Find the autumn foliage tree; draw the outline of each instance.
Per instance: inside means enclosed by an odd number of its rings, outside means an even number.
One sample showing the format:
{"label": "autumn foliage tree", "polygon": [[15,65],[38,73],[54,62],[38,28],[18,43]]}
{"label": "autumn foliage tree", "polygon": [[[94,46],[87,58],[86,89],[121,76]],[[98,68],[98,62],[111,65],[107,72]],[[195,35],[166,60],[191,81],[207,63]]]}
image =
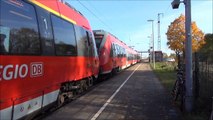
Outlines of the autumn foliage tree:
{"label": "autumn foliage tree", "polygon": [[[170,49],[175,51],[176,55],[180,55],[184,51],[185,47],[185,16],[181,14],[178,18],[173,21],[169,26],[167,33],[166,33],[168,41],[167,44],[168,45]],[[195,22],[192,22],[191,26],[192,28],[192,50],[193,52],[197,51],[201,48],[203,44],[205,44],[204,38],[204,34],[197,26]]]}
{"label": "autumn foliage tree", "polygon": [[213,63],[213,56],[212,58],[213,54],[213,34],[208,33],[208,34],[205,35],[205,40],[206,44],[202,46],[202,47],[199,51],[201,57],[202,55],[202,59],[204,59],[212,63]]}

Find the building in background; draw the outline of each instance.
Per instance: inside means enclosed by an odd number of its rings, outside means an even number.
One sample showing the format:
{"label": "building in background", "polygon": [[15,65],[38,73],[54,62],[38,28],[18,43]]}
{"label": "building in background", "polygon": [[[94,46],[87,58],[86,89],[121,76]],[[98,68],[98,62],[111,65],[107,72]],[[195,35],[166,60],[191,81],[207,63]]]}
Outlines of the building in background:
{"label": "building in background", "polygon": [[[163,60],[163,55],[162,51],[154,51],[155,53],[155,62],[162,62]],[[151,51],[150,54],[149,54],[152,61],[153,55]]]}

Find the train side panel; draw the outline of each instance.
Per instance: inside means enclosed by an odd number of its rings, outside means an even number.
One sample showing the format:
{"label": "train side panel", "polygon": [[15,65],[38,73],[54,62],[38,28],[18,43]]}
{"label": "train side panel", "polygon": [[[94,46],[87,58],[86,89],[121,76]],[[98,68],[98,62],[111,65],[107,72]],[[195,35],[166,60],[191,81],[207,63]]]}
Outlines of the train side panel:
{"label": "train side panel", "polygon": [[[83,85],[87,85],[87,81],[98,76],[99,68],[99,61],[95,46],[94,38],[88,21],[81,15],[57,0],[43,1],[45,0],[31,0],[27,1],[11,0],[1,0],[1,18],[1,27],[0,25],[1,42],[4,46],[1,43],[0,60],[0,119],[18,119],[42,109],[46,106],[56,101],[63,102],[64,95],[70,96],[73,89],[83,89],[86,87],[80,88]],[[84,43],[85,43],[83,47],[89,52],[80,54],[79,42],[76,38],[77,33],[74,27],[78,27],[82,29],[81,36],[85,35]]]}
{"label": "train side panel", "polygon": [[136,63],[136,61],[135,57],[137,53],[137,52],[130,48],[124,43],[117,38],[111,34],[103,30],[95,30],[93,31],[96,39],[96,42],[99,53],[100,63],[100,73],[102,74],[106,74],[114,72],[117,72],[131,65]]}

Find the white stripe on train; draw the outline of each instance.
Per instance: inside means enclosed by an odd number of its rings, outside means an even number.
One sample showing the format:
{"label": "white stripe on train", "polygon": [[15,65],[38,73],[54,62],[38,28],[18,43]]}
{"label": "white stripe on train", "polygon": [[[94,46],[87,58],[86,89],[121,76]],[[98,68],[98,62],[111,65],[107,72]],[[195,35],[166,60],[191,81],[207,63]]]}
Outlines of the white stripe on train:
{"label": "white stripe on train", "polygon": [[[5,120],[12,119],[12,110],[14,109],[13,115],[13,119],[18,119],[25,116],[26,115],[27,115],[41,108],[42,107],[44,107],[49,104],[52,103],[57,100],[58,94],[59,94],[59,90],[58,90],[51,92],[42,96],[40,96],[30,100],[14,106],[14,108],[12,108],[12,106],[8,108],[1,110],[0,111],[0,120]],[[43,96],[43,106],[42,103],[42,98]]]}

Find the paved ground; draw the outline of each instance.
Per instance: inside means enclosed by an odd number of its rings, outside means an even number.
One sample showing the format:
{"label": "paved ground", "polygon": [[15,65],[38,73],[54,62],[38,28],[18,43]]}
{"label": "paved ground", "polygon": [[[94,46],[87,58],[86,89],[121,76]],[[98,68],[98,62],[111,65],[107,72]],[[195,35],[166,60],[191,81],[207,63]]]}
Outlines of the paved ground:
{"label": "paved ground", "polygon": [[[44,119],[47,120],[56,120],[54,119],[63,120],[70,120],[81,119],[96,120],[94,119],[101,120],[105,119],[112,120],[124,119],[141,120],[180,120],[180,117],[174,106],[172,106],[168,95],[165,90],[160,83],[151,70],[148,64],[142,63],[134,66],[120,73],[112,78],[107,80],[100,83],[94,88],[90,91],[76,100],[75,100],[63,107],[53,113],[49,116]],[[119,89],[118,89],[125,81],[126,79],[126,83]],[[132,74],[131,78],[129,76]]]}

